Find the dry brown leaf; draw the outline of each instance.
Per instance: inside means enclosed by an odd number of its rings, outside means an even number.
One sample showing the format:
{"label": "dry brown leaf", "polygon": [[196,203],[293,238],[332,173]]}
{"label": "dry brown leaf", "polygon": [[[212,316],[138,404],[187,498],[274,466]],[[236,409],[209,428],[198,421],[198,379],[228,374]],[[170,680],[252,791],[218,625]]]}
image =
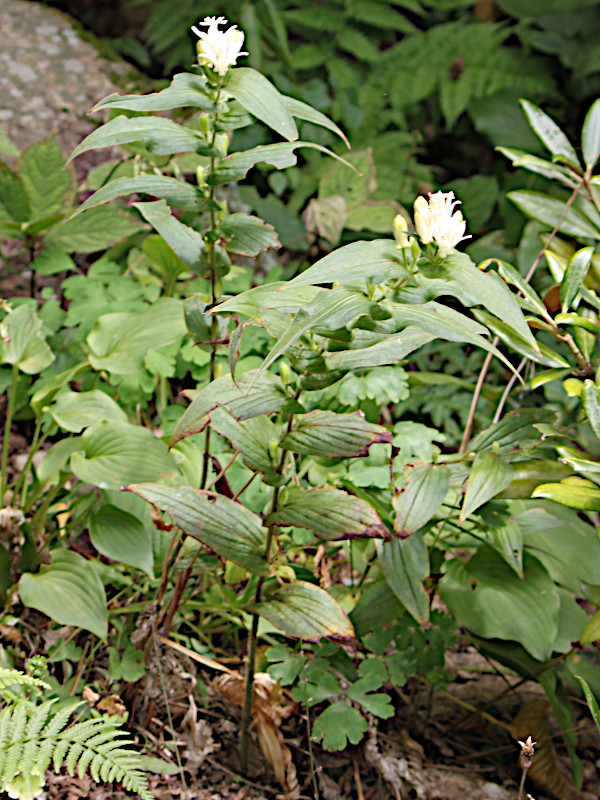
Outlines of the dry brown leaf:
{"label": "dry brown leaf", "polygon": [[337,782],[321,771],[318,774],[319,789],[324,800],[344,800],[344,799]]}
{"label": "dry brown leaf", "polygon": [[516,740],[525,741],[529,735],[539,743],[535,750],[532,764],[528,771],[527,776],[541,788],[551,793],[560,800],[568,797],[572,790],[559,768],[553,744],[550,738],[550,727],[548,717],[549,704],[547,700],[537,699],[526,703],[509,726],[510,731]]}
{"label": "dry brown leaf", "polygon": [[[281,722],[293,712],[295,706],[286,701],[279,681],[275,681],[267,673],[256,673],[254,677],[253,694],[251,713],[261,748],[266,759],[273,769],[285,792],[286,800],[293,800],[298,797],[300,792],[295,765],[280,729]],[[219,676],[213,682],[213,686],[220,694],[231,702],[242,707],[244,702],[245,688],[245,679],[239,672]]]}
{"label": "dry brown leaf", "polygon": [[97,710],[107,711],[109,716],[117,715],[124,715],[126,712],[126,708],[119,696],[115,694],[111,694],[99,701],[96,706]]}
{"label": "dry brown leaf", "polygon": [[82,697],[89,705],[93,706],[100,699],[100,695],[93,690],[89,686],[85,686],[82,691]]}
{"label": "dry brown leaf", "polygon": [[218,746],[214,741],[210,725],[203,719],[197,719],[197,708],[193,696],[189,694],[189,708],[184,716],[181,724],[182,736],[185,741],[186,746],[181,755],[186,768],[193,770],[199,768],[204,762],[207,756],[216,750]]}

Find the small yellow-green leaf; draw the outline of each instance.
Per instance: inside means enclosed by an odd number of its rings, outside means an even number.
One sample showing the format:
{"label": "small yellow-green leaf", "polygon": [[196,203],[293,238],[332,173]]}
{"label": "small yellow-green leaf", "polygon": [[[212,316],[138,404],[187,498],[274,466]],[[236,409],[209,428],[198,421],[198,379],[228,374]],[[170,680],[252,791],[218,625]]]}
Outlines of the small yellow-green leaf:
{"label": "small yellow-green leaf", "polygon": [[589,644],[594,642],[600,640],[600,611],[597,611],[589,621],[584,630],[580,640],[581,644]]}
{"label": "small yellow-green leaf", "polygon": [[541,498],[551,500],[569,507],[585,511],[600,511],[600,489],[591,486],[568,483],[549,483],[538,486],[532,494],[532,498]]}
{"label": "small yellow-green leaf", "polygon": [[600,154],[600,100],[596,100],[590,108],[585,118],[582,130],[582,151],[586,167],[589,171],[594,167]]}
{"label": "small yellow-green leaf", "polygon": [[590,266],[592,256],[594,252],[594,248],[590,246],[581,249],[574,253],[568,263],[560,288],[560,295],[562,306],[562,313],[565,314],[577,296],[582,286]]}

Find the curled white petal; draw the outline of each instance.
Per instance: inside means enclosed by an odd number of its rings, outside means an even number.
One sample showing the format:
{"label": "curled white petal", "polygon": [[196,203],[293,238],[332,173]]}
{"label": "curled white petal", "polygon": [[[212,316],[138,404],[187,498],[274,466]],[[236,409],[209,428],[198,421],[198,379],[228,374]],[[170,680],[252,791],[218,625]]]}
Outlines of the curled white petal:
{"label": "curled white petal", "polygon": [[207,65],[220,75],[224,76],[231,66],[235,64],[237,58],[248,53],[242,50],[245,34],[234,25],[223,31],[219,29],[220,25],[227,24],[226,18],[209,16],[197,25],[207,27],[208,31],[202,31],[194,25],[191,29],[199,39],[197,46],[198,57],[200,64]]}
{"label": "curled white petal", "polygon": [[414,205],[415,226],[422,243],[427,244],[434,241],[438,246],[438,255],[443,258],[450,254],[460,241],[470,238],[470,235],[466,235],[466,223],[459,209],[454,211],[455,206],[460,203],[455,197],[453,192],[446,193],[439,191],[435,193],[429,193],[428,200],[421,196],[416,199]]}

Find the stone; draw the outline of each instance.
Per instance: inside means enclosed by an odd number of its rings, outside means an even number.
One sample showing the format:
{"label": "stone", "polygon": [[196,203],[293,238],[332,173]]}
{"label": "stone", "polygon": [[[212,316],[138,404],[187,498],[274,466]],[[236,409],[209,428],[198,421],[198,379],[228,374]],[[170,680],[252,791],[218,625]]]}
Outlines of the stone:
{"label": "stone", "polygon": [[0,122],[17,148],[22,149],[54,132],[65,151],[71,151],[100,121],[86,116],[91,107],[102,98],[115,91],[122,93],[139,89],[140,77],[133,67],[118,59],[111,60],[100,53],[92,37],[84,33],[68,15],[37,2],[25,0],[0,0],[0,29],[2,33],[2,47],[0,51]]}

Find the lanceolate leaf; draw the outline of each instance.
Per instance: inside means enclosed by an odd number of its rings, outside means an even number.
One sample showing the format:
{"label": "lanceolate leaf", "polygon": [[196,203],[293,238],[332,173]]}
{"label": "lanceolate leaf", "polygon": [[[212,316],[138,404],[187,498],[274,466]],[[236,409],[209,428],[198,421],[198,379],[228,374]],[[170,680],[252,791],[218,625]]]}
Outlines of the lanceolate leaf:
{"label": "lanceolate leaf", "polygon": [[380,341],[368,347],[344,350],[325,355],[325,361],[329,370],[348,370],[379,366],[389,364],[395,364],[412,352],[436,338],[433,334],[427,332],[415,325],[409,325],[398,333],[384,338]]}
{"label": "lanceolate leaf", "polygon": [[131,194],[146,194],[166,200],[169,205],[177,208],[193,210],[197,208],[202,197],[197,188],[187,182],[164,176],[149,174],[143,174],[132,178],[124,177],[112,181],[103,186],[78,207],[77,214],[91,207],[100,205],[121,196]]}
{"label": "lanceolate leaf", "polygon": [[296,581],[267,591],[262,601],[251,609],[279,628],[288,635],[302,640],[317,641],[322,638],[349,639],[354,637],[354,631],[347,615],[337,601],[332,598],[325,590],[313,584],[302,581]]}
{"label": "lanceolate leaf", "polygon": [[429,574],[429,558],[427,546],[421,534],[417,532],[406,539],[395,539],[386,543],[377,543],[378,555],[378,560],[387,581],[391,589],[413,617],[419,622],[425,622],[429,620],[429,598],[422,582]]}
{"label": "lanceolate leaf", "polygon": [[177,425],[171,439],[171,445],[188,436],[203,431],[210,419],[210,411],[222,405],[238,420],[249,419],[256,416],[277,412],[287,408],[291,411],[301,409],[293,400],[286,395],[284,385],[279,377],[267,371],[259,375],[257,370],[245,372],[235,384],[231,375],[223,375],[201,390],[194,398]]}
{"label": "lanceolate leaf", "polygon": [[382,426],[367,422],[361,412],[337,414],[333,412],[317,410],[298,417],[294,429],[281,440],[281,447],[299,453],[331,458],[341,458],[366,456],[371,445],[377,443],[391,443],[393,437],[389,431]]}
{"label": "lanceolate leaf", "polygon": [[226,497],[210,492],[203,492],[190,486],[169,486],[156,484],[132,484],[127,488],[170,515],[174,522],[181,530],[209,547],[222,557],[238,564],[254,574],[267,575],[268,566],[264,556],[266,540],[266,532],[259,517],[243,506]]}
{"label": "lanceolate leaf", "polygon": [[304,102],[288,96],[282,96],[282,100],[292,115],[297,118],[326,128],[337,134],[344,142],[349,149],[350,146],[348,140],[343,131],[328,117]]}
{"label": "lanceolate leaf", "polygon": [[563,233],[577,237],[600,239],[600,232],[592,223],[587,216],[573,207],[565,209],[565,202],[554,197],[538,192],[526,190],[511,191],[506,195],[524,214],[542,223],[552,229],[555,227]]}
{"label": "lanceolate leaf", "polygon": [[272,441],[278,441],[280,434],[279,429],[264,415],[259,416],[240,422],[233,417],[224,407],[214,408],[210,413],[211,426],[222,435],[228,438],[235,450],[241,453],[245,464],[252,469],[262,472],[267,483],[277,486],[281,484],[282,479],[270,454],[270,445]]}
{"label": "lanceolate leaf", "polygon": [[269,515],[265,524],[287,525],[311,529],[318,537],[327,541],[331,540],[373,537],[391,538],[389,531],[371,505],[365,501],[336,488],[329,486],[308,489],[292,486],[287,489],[287,496],[284,501],[278,505],[277,511]]}
{"label": "lanceolate leaf", "polygon": [[596,100],[590,108],[585,118],[582,130],[582,150],[586,168],[590,170],[594,167],[600,154],[600,100]]}
{"label": "lanceolate leaf", "polygon": [[532,493],[532,498],[540,498],[550,500],[572,508],[584,511],[600,511],[600,489],[592,486],[576,484],[556,483],[547,483],[538,486]]}
{"label": "lanceolate leaf", "polygon": [[402,538],[408,537],[428,522],[438,510],[444,499],[450,481],[450,472],[446,467],[423,464],[407,470],[406,483],[402,490],[393,498],[393,506],[395,511],[394,528],[396,534]]}
{"label": "lanceolate leaf", "polygon": [[541,141],[553,155],[559,157],[558,160],[563,160],[579,169],[579,161],[575,150],[564,133],[554,121],[539,108],[528,100],[521,100],[520,102],[530,126]]}
{"label": "lanceolate leaf", "polygon": [[80,627],[90,631],[100,638],[105,638],[107,634],[108,624],[104,586],[93,566],[79,554],[69,550],[55,550],[51,552],[52,564],[48,567],[43,567],[41,572],[35,575],[28,573],[23,574],[19,582],[19,595],[24,605],[37,609],[60,624]]}
{"label": "lanceolate leaf", "polygon": [[251,257],[268,248],[279,248],[280,244],[278,236],[274,228],[257,217],[239,213],[235,213],[228,216],[219,227],[219,231],[223,233],[227,240],[225,246],[229,252],[235,253]]}
{"label": "lanceolate leaf", "polygon": [[[441,597],[457,620],[478,636],[517,641],[538,661],[549,660],[558,629],[559,597],[551,577],[538,560],[525,553],[524,560],[524,579],[520,578],[491,547],[481,547],[465,565],[460,559],[452,559],[440,584]],[[533,608],[535,613],[526,613]]]}
{"label": "lanceolate leaf", "polygon": [[594,247],[586,247],[577,251],[571,258],[568,263],[560,288],[560,294],[562,305],[562,312],[566,313],[575,299],[582,286],[590,266],[592,256],[594,252]]}
{"label": "lanceolate leaf", "polygon": [[394,241],[384,239],[367,242],[355,242],[337,249],[318,261],[287,284],[286,287],[305,285],[315,285],[340,281],[364,280],[367,276],[374,282],[381,282],[396,278],[410,279],[410,276],[401,260],[401,255]]}
{"label": "lanceolate leaf", "polygon": [[84,139],[71,154],[69,161],[83,153],[93,149],[136,143],[142,144],[148,151],[156,155],[167,155],[185,152],[195,152],[207,147],[208,143],[202,134],[189,128],[184,127],[166,118],[150,116],[129,118],[122,115],[111,120],[95,130]]}
{"label": "lanceolate leaf", "polygon": [[211,111],[214,107],[214,103],[209,97],[206,86],[206,79],[202,76],[183,72],[175,75],[170,85],[161,91],[145,95],[119,95],[115,93],[108,96],[95,105],[90,113],[103,109],[109,109],[130,110],[144,112],[168,110],[190,106]]}
{"label": "lanceolate leaf", "polygon": [[512,479],[514,471],[511,465],[492,453],[485,452],[477,454],[468,480],[459,522],[463,522],[478,508],[505,488]]}
{"label": "lanceolate leaf", "polygon": [[600,405],[598,388],[592,380],[588,379],[584,383],[583,398],[583,402],[589,423],[597,437],[600,437]]}
{"label": "lanceolate leaf", "polygon": [[192,270],[198,270],[201,264],[205,248],[204,240],[201,234],[183,223],[173,216],[169,207],[163,199],[159,201],[133,204],[143,216],[163,238],[179,258]]}
{"label": "lanceolate leaf", "polygon": [[244,67],[240,67],[230,72],[227,80],[226,89],[244,108],[290,142],[298,139],[298,132],[294,121],[283,98],[270,81],[258,71]]}
{"label": "lanceolate leaf", "polygon": [[548,367],[561,368],[570,367],[569,363],[560,353],[556,352],[546,345],[537,343],[537,349],[532,348],[530,343],[517,334],[513,329],[500,320],[483,309],[476,309],[473,314],[488,326],[499,338],[513,349],[535,362]]}

